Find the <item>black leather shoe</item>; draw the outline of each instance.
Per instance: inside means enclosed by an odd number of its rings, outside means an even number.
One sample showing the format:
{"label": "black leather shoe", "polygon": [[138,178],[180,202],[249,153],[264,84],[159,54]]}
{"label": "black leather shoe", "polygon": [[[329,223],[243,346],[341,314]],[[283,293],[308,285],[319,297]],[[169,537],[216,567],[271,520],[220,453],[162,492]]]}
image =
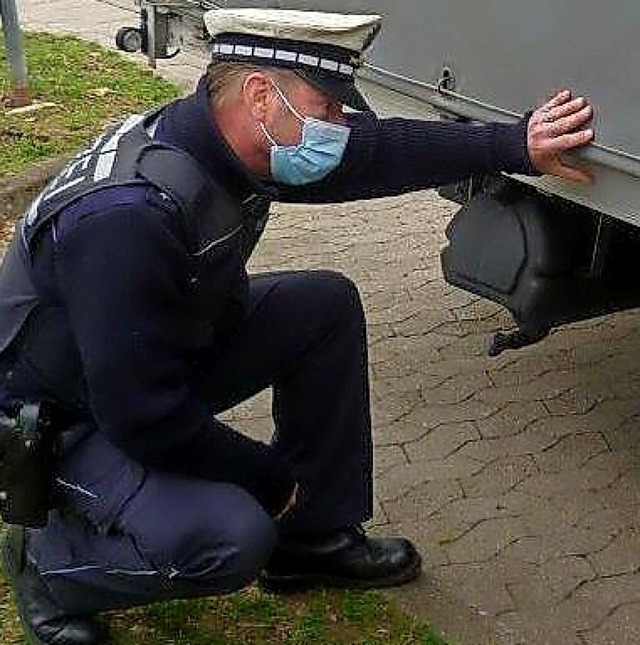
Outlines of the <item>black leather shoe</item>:
{"label": "black leather shoe", "polygon": [[259,579],[260,585],[270,592],[292,592],[319,586],[366,589],[387,587],[400,585],[415,579],[421,572],[421,558],[411,542],[403,538],[368,538],[361,527],[355,526],[323,536],[307,537],[299,541],[286,540],[279,545]]}
{"label": "black leather shoe", "polygon": [[28,642],[34,645],[105,645],[109,642],[107,630],[92,617],[69,616],[58,606],[35,566],[28,561],[25,550],[25,531],[21,528],[13,526],[7,530],[2,543],[2,556],[4,567],[9,577],[18,610]]}

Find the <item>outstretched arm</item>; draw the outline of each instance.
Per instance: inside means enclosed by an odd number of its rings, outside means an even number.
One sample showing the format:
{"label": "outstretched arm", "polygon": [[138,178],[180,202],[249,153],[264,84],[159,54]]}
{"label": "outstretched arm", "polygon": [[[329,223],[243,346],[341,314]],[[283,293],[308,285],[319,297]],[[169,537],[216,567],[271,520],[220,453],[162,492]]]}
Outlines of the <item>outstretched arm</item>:
{"label": "outstretched arm", "polygon": [[570,165],[562,156],[567,151],[590,142],[594,132],[586,126],[592,115],[591,108],[583,98],[572,100],[569,92],[561,92],[548,102],[516,123],[491,123],[484,125],[442,121],[426,121],[397,118],[379,120],[371,113],[351,115],[349,121],[352,131],[343,162],[337,169],[322,181],[299,187],[279,186],[279,200],[287,202],[336,202],[387,196],[453,183],[473,175],[500,172],[527,174],[549,173],[578,181],[590,181],[589,172]]}

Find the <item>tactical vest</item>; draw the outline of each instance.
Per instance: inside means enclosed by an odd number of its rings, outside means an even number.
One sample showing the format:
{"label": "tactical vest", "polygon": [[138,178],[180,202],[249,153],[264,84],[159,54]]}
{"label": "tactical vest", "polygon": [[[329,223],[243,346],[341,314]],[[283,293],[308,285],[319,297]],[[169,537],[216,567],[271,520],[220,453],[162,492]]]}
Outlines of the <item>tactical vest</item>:
{"label": "tactical vest", "polygon": [[[53,180],[36,199],[19,224],[17,233],[6,254],[0,273],[0,357],[12,344],[42,303],[42,297],[32,277],[32,256],[38,235],[52,225],[63,211],[84,197],[111,187],[144,186],[156,188],[161,196],[169,198],[177,207],[193,265],[192,283],[197,283],[206,254],[217,247],[223,247],[242,233],[246,222],[244,207],[231,197],[207,175],[197,161],[184,151],[153,140],[146,130],[158,112],[145,115],[135,115],[103,133],[91,147],[78,154]],[[245,249],[235,254],[243,256],[250,253],[264,226],[269,202],[259,197],[249,206],[253,210],[252,227],[244,242]],[[211,287],[208,291],[199,295],[200,300],[213,302]],[[244,264],[241,269],[234,266],[235,274],[244,273]],[[239,282],[247,278],[245,274],[233,279]],[[242,263],[234,259],[234,265]]]}

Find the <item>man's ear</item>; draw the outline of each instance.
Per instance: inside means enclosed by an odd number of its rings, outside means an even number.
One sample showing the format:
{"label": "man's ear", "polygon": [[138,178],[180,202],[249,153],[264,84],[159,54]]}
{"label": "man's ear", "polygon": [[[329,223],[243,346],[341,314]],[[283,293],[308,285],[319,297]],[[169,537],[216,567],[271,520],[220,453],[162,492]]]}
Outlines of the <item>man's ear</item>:
{"label": "man's ear", "polygon": [[249,74],[245,77],[242,90],[243,98],[253,117],[259,121],[264,121],[273,104],[274,96],[271,80],[266,74],[257,71]]}

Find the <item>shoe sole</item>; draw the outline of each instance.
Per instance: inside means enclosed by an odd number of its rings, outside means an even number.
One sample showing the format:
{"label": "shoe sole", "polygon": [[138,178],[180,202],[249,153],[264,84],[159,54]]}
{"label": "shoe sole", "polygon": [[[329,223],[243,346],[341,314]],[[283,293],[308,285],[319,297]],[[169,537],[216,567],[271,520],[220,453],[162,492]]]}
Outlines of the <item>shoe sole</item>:
{"label": "shoe sole", "polygon": [[385,588],[403,585],[417,578],[421,572],[421,557],[417,555],[409,565],[394,575],[376,579],[355,579],[318,573],[310,574],[271,574],[264,571],[258,579],[258,586],[267,592],[284,594],[304,591],[316,588],[367,589]]}
{"label": "shoe sole", "polygon": [[[2,537],[1,556],[3,568],[10,580],[11,594],[14,601],[14,605],[17,609],[18,613],[25,637],[29,645],[49,645],[37,637],[28,624],[21,610],[21,604],[18,600],[15,590],[16,585],[21,566],[20,561],[16,561],[13,546],[9,543],[13,540],[9,533],[13,529],[7,529]],[[22,537],[18,547],[18,551],[22,556],[24,545]]]}

